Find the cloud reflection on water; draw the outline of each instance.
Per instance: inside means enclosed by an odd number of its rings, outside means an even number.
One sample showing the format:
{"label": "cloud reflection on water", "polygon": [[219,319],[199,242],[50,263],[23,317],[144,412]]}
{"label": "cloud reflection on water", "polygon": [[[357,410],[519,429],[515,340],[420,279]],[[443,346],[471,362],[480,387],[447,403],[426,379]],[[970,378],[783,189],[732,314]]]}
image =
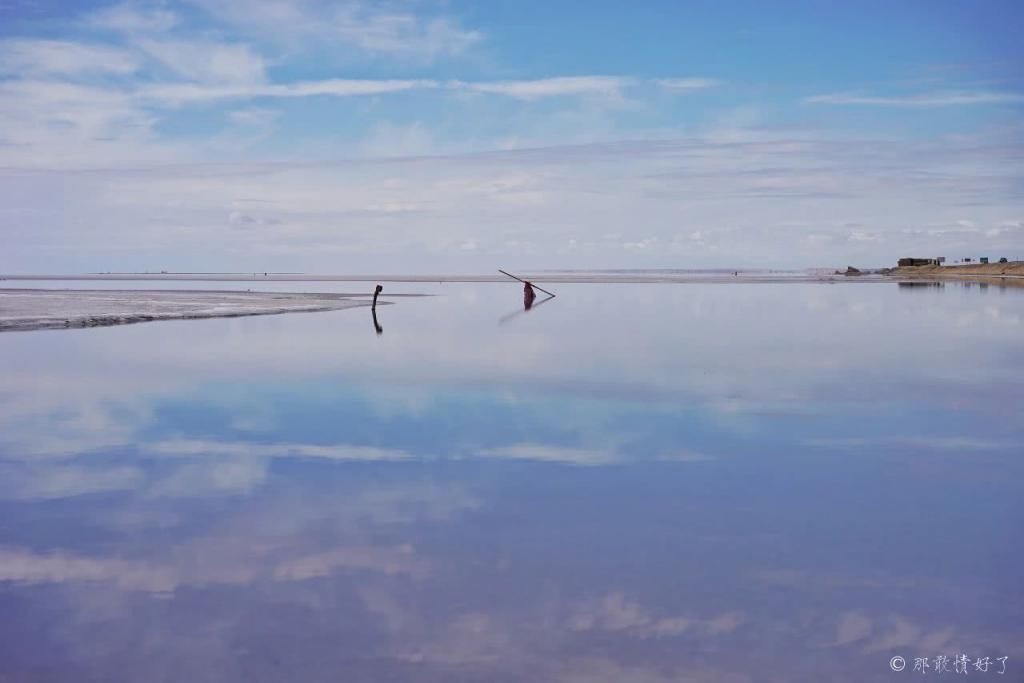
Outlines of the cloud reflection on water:
{"label": "cloud reflection on water", "polygon": [[1024,471],[1014,457],[1023,432],[1013,419],[1024,396],[1019,350],[1024,295],[953,288],[912,294],[887,285],[577,286],[558,291],[564,316],[525,316],[514,325],[496,326],[492,300],[511,291],[496,285],[444,285],[439,297],[405,301],[388,309],[388,334],[378,339],[355,312],[0,335],[0,604],[26,627],[1,619],[0,672],[14,677],[38,670],[45,649],[56,653],[54,677],[101,678],[113,672],[156,680],[335,679],[341,672],[360,680],[562,680],[615,681],[887,680],[889,653],[932,657],[945,647],[1021,658],[1023,595],[1016,580],[1021,509],[1012,487]]}

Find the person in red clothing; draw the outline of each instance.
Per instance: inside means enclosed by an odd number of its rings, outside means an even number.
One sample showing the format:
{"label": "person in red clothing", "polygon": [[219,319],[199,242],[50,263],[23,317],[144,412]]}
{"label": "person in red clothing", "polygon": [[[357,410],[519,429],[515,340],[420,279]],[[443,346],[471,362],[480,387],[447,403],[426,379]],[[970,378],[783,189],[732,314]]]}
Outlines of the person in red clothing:
{"label": "person in red clothing", "polygon": [[527,281],[524,284],[524,310],[530,310],[536,297],[535,291],[531,283]]}

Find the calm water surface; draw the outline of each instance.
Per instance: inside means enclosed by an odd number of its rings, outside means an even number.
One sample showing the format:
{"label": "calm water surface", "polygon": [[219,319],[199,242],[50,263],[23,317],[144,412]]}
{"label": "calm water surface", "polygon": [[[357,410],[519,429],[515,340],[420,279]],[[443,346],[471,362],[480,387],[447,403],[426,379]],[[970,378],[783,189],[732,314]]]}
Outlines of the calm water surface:
{"label": "calm water surface", "polygon": [[[1024,288],[787,283],[719,285],[561,285],[557,298],[522,316],[518,285],[388,284],[385,291],[435,294],[378,308],[379,337],[367,310],[0,334],[0,681],[589,681],[598,682],[886,681],[914,679],[914,658],[968,655],[971,680],[1021,680],[1024,675],[1024,464]],[[264,290],[357,291],[360,284],[267,283]],[[988,674],[974,669],[974,661],[988,656]],[[899,655],[907,662],[900,673],[889,665]]]}

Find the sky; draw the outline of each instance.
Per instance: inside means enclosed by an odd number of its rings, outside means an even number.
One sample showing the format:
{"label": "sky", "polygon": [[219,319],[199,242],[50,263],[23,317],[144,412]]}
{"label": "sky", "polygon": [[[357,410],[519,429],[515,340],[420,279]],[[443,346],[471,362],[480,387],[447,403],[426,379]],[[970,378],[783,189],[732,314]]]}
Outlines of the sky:
{"label": "sky", "polygon": [[1015,1],[791,2],[544,2],[217,0],[107,3],[66,0],[0,0],[0,273],[71,273],[115,271],[369,273],[485,273],[497,268],[793,268],[891,265],[900,256],[1024,258],[1024,41],[1018,40],[1024,7]]}

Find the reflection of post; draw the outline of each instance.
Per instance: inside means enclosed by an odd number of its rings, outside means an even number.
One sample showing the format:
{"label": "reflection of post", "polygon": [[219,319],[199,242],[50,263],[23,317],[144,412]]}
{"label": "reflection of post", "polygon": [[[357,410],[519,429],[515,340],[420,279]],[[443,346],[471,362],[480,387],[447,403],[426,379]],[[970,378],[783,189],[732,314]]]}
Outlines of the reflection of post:
{"label": "reflection of post", "polygon": [[382,286],[377,283],[374,293],[371,311],[374,327],[377,335],[381,335],[383,331],[382,327],[379,325],[376,314],[377,299],[382,290]]}
{"label": "reflection of post", "polygon": [[529,308],[517,309],[499,319],[499,324],[504,324],[516,317],[535,311],[543,305],[553,300],[555,298],[550,296],[536,301]]}
{"label": "reflection of post", "polygon": [[524,310],[529,310],[532,308],[536,295],[530,282],[526,281],[524,284]]}

